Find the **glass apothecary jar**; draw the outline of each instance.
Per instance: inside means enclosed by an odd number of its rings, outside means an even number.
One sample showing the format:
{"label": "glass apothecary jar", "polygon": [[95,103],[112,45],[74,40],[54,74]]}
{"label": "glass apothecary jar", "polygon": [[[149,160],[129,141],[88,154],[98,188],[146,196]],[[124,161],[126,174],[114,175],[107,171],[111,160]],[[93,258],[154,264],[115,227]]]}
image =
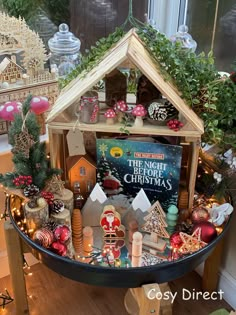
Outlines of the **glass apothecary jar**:
{"label": "glass apothecary jar", "polygon": [[80,49],[81,43],[79,39],[75,37],[73,33],[70,32],[67,24],[64,23],[59,25],[59,32],[56,32],[53,37],[49,39],[48,44],[51,53],[50,60],[50,65],[54,72],[57,72],[59,77],[64,77],[72,71],[79,64],[81,59],[80,56]]}
{"label": "glass apothecary jar", "polygon": [[191,50],[191,51],[195,52],[195,51],[197,47],[197,43],[188,32],[188,27],[185,25],[181,25],[180,27],[179,25],[178,31],[175,35],[171,36],[170,40],[175,43],[175,42],[179,42],[181,44],[182,48]]}

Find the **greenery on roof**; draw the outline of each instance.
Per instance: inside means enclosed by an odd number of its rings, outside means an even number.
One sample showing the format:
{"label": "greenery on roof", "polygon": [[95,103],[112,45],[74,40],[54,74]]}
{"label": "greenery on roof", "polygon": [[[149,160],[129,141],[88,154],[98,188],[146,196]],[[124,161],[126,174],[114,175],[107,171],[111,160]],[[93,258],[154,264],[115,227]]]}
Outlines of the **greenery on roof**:
{"label": "greenery on roof", "polygon": [[[154,59],[157,63],[162,74],[166,80],[170,80],[177,88],[183,98],[204,122],[205,132],[202,140],[208,143],[217,143],[223,146],[228,146],[236,147],[236,85],[231,78],[227,78],[221,79],[214,64],[214,57],[211,52],[206,56],[204,52],[198,55],[186,49],[183,49],[179,43],[174,44],[162,34],[150,26],[142,24],[138,26],[137,33]],[[110,34],[107,38],[102,38],[82,58],[82,63],[62,81],[62,87],[66,86],[70,81],[79,76],[83,77],[95,66],[103,59],[109,49],[115,45],[125,34],[124,28],[117,28],[114,33]]]}

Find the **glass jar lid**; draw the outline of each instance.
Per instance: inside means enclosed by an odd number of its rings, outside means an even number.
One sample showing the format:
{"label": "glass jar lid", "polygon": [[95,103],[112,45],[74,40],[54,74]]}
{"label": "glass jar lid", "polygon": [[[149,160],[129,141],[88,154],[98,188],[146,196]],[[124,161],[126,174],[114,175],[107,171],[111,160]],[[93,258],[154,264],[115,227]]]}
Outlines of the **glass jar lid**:
{"label": "glass jar lid", "polygon": [[80,49],[81,43],[79,39],[74,36],[74,34],[69,31],[69,28],[67,24],[64,23],[59,25],[59,32],[56,32],[53,37],[49,39],[48,44],[49,48],[52,53],[63,55],[72,54],[78,53]]}
{"label": "glass jar lid", "polygon": [[170,40],[175,43],[176,42],[180,42],[183,48],[192,50],[193,52],[195,51],[197,47],[197,43],[196,42],[188,32],[188,27],[185,25],[180,25],[178,31],[175,35],[171,36]]}

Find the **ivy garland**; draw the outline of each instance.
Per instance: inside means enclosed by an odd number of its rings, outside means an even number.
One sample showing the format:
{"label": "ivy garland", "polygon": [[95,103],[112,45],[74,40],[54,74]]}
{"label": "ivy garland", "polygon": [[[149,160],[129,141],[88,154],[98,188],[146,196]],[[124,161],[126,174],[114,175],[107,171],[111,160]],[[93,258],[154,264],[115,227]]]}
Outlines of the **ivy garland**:
{"label": "ivy garland", "polygon": [[[181,93],[182,97],[204,122],[205,132],[203,136],[203,141],[207,143],[217,143],[223,146],[230,146],[236,149],[236,120],[233,115],[236,111],[236,84],[229,78],[221,79],[214,64],[214,57],[211,51],[207,56],[204,52],[198,55],[188,50],[183,49],[179,43],[174,44],[162,34],[149,25],[140,24],[137,28],[137,32],[147,49],[160,66],[160,71],[166,80],[171,80]],[[125,35],[124,27],[116,28],[114,33],[110,34],[107,38],[103,38],[96,42],[96,47],[92,46],[85,56],[83,56],[81,64],[67,76],[67,78],[61,81],[61,87],[65,86],[71,81],[78,76],[83,77],[99,63],[104,57],[107,51],[121,39]]]}

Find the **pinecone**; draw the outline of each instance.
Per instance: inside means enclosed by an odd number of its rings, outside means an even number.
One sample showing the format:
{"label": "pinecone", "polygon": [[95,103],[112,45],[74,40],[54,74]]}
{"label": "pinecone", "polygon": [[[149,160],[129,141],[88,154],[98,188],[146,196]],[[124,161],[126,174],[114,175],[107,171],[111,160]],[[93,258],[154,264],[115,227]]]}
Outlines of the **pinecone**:
{"label": "pinecone", "polygon": [[23,194],[27,197],[31,197],[37,195],[39,193],[39,189],[36,185],[32,184],[27,186],[24,189]]}
{"label": "pinecone", "polygon": [[53,199],[53,204],[51,206],[51,213],[55,213],[53,214],[57,213],[55,214],[62,212],[64,209],[64,205],[63,201],[59,200],[60,199],[55,199],[54,201]]}
{"label": "pinecone", "polygon": [[52,231],[54,231],[58,225],[56,222],[51,219],[49,219],[49,220],[45,222],[42,224],[42,228],[46,228]]}

